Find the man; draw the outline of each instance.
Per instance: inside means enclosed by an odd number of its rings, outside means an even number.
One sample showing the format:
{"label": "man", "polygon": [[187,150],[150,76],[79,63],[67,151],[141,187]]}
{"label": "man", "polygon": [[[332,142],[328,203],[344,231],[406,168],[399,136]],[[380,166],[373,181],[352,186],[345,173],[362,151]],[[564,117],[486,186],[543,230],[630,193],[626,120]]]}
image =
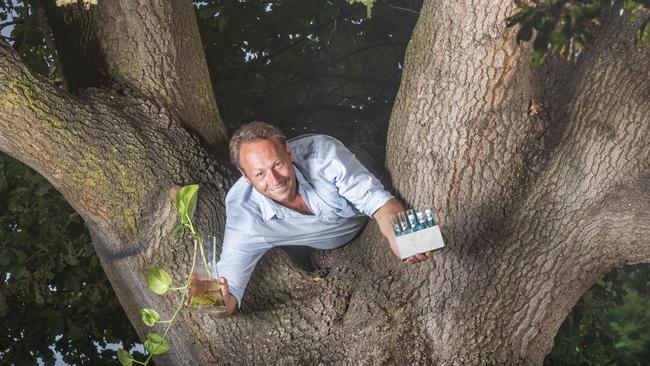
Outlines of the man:
{"label": "man", "polygon": [[[256,264],[266,251],[276,246],[307,246],[319,249],[334,249],[348,243],[363,229],[368,217],[373,217],[377,220],[380,230],[389,242],[394,254],[399,256],[389,216],[406,210],[357,159],[352,153],[336,139],[323,135],[306,135],[295,138],[288,142],[280,130],[266,123],[252,122],[241,127],[232,137],[230,143],[230,155],[233,163],[241,171],[242,176],[229,191],[226,198],[226,211],[227,219],[221,258],[217,265],[227,312],[214,314],[218,317],[230,316],[240,304],[246,287]],[[426,260],[432,256],[432,252],[409,257],[406,261],[411,264]],[[194,283],[191,293],[197,290],[198,283]]]}

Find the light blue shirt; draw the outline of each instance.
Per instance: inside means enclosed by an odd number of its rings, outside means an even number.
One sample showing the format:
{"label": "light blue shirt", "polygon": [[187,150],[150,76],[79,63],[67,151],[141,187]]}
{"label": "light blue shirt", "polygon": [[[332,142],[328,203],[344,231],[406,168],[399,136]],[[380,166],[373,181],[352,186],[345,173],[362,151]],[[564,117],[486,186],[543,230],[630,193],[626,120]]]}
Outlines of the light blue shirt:
{"label": "light blue shirt", "polygon": [[294,166],[299,192],[314,215],[306,215],[280,205],[259,193],[242,177],[233,186],[226,196],[226,226],[221,257],[217,265],[219,276],[227,278],[230,292],[239,304],[256,264],[266,251],[277,246],[307,246],[319,249],[334,249],[347,243],[359,233],[369,217],[393,196],[384,189],[380,181],[369,172],[341,142],[332,137],[324,135],[303,135],[288,141],[293,156]]}

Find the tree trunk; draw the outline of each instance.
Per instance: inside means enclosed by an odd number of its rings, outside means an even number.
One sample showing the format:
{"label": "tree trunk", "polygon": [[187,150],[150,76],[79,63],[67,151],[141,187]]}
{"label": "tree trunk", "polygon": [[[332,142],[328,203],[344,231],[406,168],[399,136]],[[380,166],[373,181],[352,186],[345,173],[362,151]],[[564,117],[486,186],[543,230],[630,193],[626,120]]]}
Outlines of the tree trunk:
{"label": "tree trunk", "polygon": [[635,50],[633,32],[638,26],[625,17],[611,16],[600,32],[596,44],[576,65],[555,61],[536,70],[528,67],[529,49],[515,43],[515,29],[504,29],[505,18],[513,13],[513,6],[493,8],[488,1],[472,5],[459,2],[452,4],[426,1],[407,54],[402,84],[393,111],[387,143],[387,159],[397,191],[410,203],[424,203],[434,206],[448,244],[443,254],[437,256],[421,282],[420,308],[427,309],[421,317],[422,330],[432,341],[433,360],[445,364],[541,364],[561,323],[583,292],[613,267],[650,259],[649,221],[650,194],[648,182],[650,145],[649,61],[647,49]]}
{"label": "tree trunk", "polygon": [[[407,52],[404,74],[391,119],[387,145],[387,163],[396,192],[408,205],[433,205],[448,246],[423,265],[407,266],[396,260],[373,221],[356,241],[338,250],[313,253],[314,272],[305,271],[280,250],[271,250],[257,266],[240,310],[233,318],[219,319],[183,312],[169,335],[172,352],[155,358],[158,365],[255,364],[541,364],[561,323],[582,292],[614,266],[649,260],[650,163],[648,49],[637,51],[633,45],[635,25],[616,15],[602,27],[596,46],[575,65],[554,61],[539,69],[528,68],[529,46],[516,44],[514,29],[505,29],[505,18],[514,11],[513,4],[426,1]],[[24,162],[49,179],[87,222],[104,270],[141,338],[149,331],[139,320],[139,308],[152,307],[169,319],[177,298],[153,295],[145,288],[144,271],[149,264],[160,264],[178,281],[187,275],[192,242],[167,235],[177,222],[172,196],[180,184],[197,183],[201,186],[197,216],[200,231],[221,234],[225,223],[223,201],[233,177],[221,157],[209,152],[227,137],[218,118],[203,119],[191,108],[216,116],[216,103],[180,99],[188,93],[186,81],[201,82],[212,98],[204,60],[197,56],[198,33],[187,3],[101,1],[96,9],[75,11],[52,26],[62,62],[80,62],[105,74],[106,79],[73,81],[75,94],[57,89],[31,75],[8,45],[0,43],[0,149]],[[80,34],[95,34],[95,57],[67,59],[70,21],[87,17]],[[132,36],[124,40],[110,38],[120,24],[127,24]],[[52,24],[58,9],[44,7]],[[191,44],[193,57],[176,57]],[[161,30],[163,37],[154,36],[153,28]],[[174,22],[178,8],[185,14]]]}

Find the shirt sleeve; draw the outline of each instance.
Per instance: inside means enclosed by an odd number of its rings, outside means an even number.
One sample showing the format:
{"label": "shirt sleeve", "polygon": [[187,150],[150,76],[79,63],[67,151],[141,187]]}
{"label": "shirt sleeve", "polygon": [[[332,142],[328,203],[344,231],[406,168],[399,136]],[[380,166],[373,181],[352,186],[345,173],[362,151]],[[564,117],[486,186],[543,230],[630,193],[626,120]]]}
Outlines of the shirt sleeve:
{"label": "shirt sleeve", "polygon": [[226,227],[222,253],[219,261],[217,264],[217,269],[220,277],[225,277],[228,282],[229,291],[237,300],[238,307],[241,307],[241,300],[256,264],[268,249],[266,243],[259,237],[247,235],[239,231]]}
{"label": "shirt sleeve", "polygon": [[357,158],[338,140],[331,138],[332,145],[330,149],[326,148],[326,154],[324,157],[322,171],[326,178],[334,183],[337,188],[340,195],[344,197],[361,212],[370,217],[389,200],[393,197],[390,193],[385,190],[381,182],[361,164]]}

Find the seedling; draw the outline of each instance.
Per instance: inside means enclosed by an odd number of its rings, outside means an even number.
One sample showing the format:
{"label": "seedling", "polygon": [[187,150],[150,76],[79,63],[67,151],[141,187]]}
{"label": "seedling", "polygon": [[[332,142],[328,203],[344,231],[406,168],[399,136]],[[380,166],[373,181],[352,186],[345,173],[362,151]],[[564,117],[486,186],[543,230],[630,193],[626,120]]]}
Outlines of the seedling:
{"label": "seedling", "polygon": [[117,350],[117,355],[121,364],[125,366],[131,366],[135,364],[147,365],[153,356],[166,353],[170,350],[170,346],[165,339],[178,315],[183,307],[188,296],[189,286],[195,268],[197,256],[200,253],[205,272],[210,276],[211,272],[203,248],[202,239],[192,223],[192,218],[196,207],[197,199],[198,185],[186,185],[179,190],[176,195],[176,206],[180,224],[172,232],[173,236],[180,237],[186,229],[190,231],[193,241],[193,251],[191,268],[183,286],[177,287],[172,287],[172,278],[165,270],[154,265],[148,267],[145,275],[147,286],[152,292],[158,295],[163,295],[170,291],[179,291],[182,295],[170,320],[160,320],[160,316],[156,310],[149,308],[144,308],[140,310],[141,319],[146,326],[153,327],[157,324],[166,324],[163,334],[152,332],[148,334],[144,343],[144,347],[147,352],[147,358],[143,361],[136,360],[124,349]]}

